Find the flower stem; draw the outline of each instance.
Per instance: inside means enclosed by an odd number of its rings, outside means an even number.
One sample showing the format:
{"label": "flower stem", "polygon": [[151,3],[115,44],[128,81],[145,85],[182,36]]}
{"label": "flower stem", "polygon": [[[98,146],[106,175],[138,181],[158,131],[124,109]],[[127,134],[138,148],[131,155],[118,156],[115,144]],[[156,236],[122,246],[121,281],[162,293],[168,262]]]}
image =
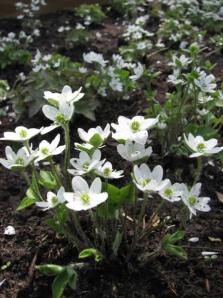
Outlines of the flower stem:
{"label": "flower stem", "polygon": [[202,172],[203,165],[202,164],[202,157],[198,157],[197,160],[197,166],[195,174],[194,182],[194,186],[199,180]]}
{"label": "flower stem", "polygon": [[49,159],[52,171],[56,180],[58,187],[63,185],[59,174],[57,169],[53,161],[52,157],[49,158]]}
{"label": "flower stem", "polygon": [[143,200],[140,212],[138,219],[137,228],[137,232],[138,232],[140,225],[141,221],[142,221],[145,214],[147,204],[148,200],[147,202],[148,193],[146,192],[144,192]]}
{"label": "flower stem", "polygon": [[[35,191],[38,198],[39,196],[39,199],[43,201],[43,198],[40,191],[38,181],[38,176],[34,162],[34,161],[31,162],[32,172],[32,176],[34,180],[35,186],[36,189],[33,189],[34,193]],[[31,149],[29,145],[29,143],[27,140],[24,144],[28,151],[30,155],[32,154]],[[32,184],[33,183],[29,184],[32,185]]]}
{"label": "flower stem", "polygon": [[70,157],[70,132],[69,125],[67,122],[64,126],[65,138],[65,146],[66,144],[65,153],[64,169],[65,181],[65,185],[67,185],[68,190],[71,189],[71,180],[69,175],[67,171],[68,167],[69,167]]}
{"label": "flower stem", "polygon": [[26,171],[21,171],[21,174],[24,179],[26,182],[29,187],[31,184],[31,182],[28,176],[25,172]]}

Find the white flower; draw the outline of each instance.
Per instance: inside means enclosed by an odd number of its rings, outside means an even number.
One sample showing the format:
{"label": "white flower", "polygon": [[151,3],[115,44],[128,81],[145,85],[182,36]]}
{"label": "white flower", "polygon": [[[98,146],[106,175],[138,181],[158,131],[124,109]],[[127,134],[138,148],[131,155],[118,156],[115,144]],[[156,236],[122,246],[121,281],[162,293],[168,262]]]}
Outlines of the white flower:
{"label": "white flower", "polygon": [[6,227],[4,231],[4,235],[11,236],[15,235],[16,234],[15,229],[13,226],[10,225]]}
{"label": "white flower", "polygon": [[169,65],[174,67],[175,68],[185,68],[193,61],[184,55],[180,55],[182,56],[178,57],[174,55],[172,58],[173,59],[172,62],[169,63]]}
{"label": "white flower", "polygon": [[100,150],[96,150],[91,157],[90,155],[89,155],[85,152],[80,152],[79,157],[80,158],[74,158],[70,160],[71,165],[76,169],[68,169],[68,172],[73,175],[83,175],[90,172],[91,171],[97,167],[101,166],[104,162],[104,160],[101,161],[101,152]]}
{"label": "white flower", "polygon": [[110,126],[108,123],[104,129],[104,130],[99,126],[98,126],[95,128],[90,128],[86,133],[82,128],[78,128],[78,132],[79,136],[82,140],[83,141],[90,144],[93,147],[97,147],[101,146],[108,137],[110,134]]}
{"label": "white flower", "polygon": [[67,208],[77,211],[86,210],[93,208],[106,201],[109,195],[105,192],[101,192],[102,188],[102,184],[101,179],[97,177],[92,183],[90,187],[89,186],[87,182],[81,177],[77,176],[78,177],[74,177],[72,181],[73,193],[65,193],[64,196],[66,200],[68,203],[66,204]]}
{"label": "white flower", "polygon": [[169,75],[168,78],[168,82],[172,83],[174,85],[183,84],[185,83],[183,79],[181,79],[181,73],[179,69],[174,69],[173,74]]}
{"label": "white flower", "polygon": [[36,202],[36,205],[41,208],[45,211],[49,209],[51,209],[55,207],[60,204],[64,203],[65,202],[65,198],[64,197],[65,191],[63,187],[60,187],[60,188],[56,194],[52,192],[48,192],[47,195],[47,201],[44,201]]}
{"label": "white flower", "polygon": [[205,141],[203,137],[202,136],[198,136],[194,137],[190,132],[187,139],[185,135],[184,134],[184,138],[187,145],[194,153],[193,153],[189,156],[190,158],[197,157],[204,155],[204,156],[208,156],[212,154],[218,153],[223,150],[223,147],[216,147],[217,143],[218,143],[217,139],[213,138],[209,140]]}
{"label": "white flower", "polygon": [[16,169],[23,168],[29,165],[29,164],[34,158],[35,157],[34,154],[32,154],[30,155],[25,147],[20,148],[16,154],[9,145],[5,149],[6,159],[4,159],[0,158],[0,163],[5,167],[8,169]]}
{"label": "white flower", "polygon": [[162,198],[171,202],[179,201],[181,200],[181,196],[183,192],[181,185],[182,184],[177,183],[171,184],[170,180],[169,182],[164,188],[159,191],[159,194]]}
{"label": "white flower", "polygon": [[216,87],[217,86],[215,82],[215,78],[213,74],[208,75],[203,71],[199,71],[198,69],[199,75],[199,77],[198,78],[194,80],[195,85],[203,92],[208,93],[212,93],[216,90],[214,90]]}
{"label": "white flower", "polygon": [[83,56],[83,58],[85,62],[90,63],[96,62],[96,63],[100,64],[100,65],[103,69],[106,65],[108,61],[105,61],[102,54],[100,54],[96,53],[92,51],[88,53],[84,53]]}
{"label": "white flower", "polygon": [[181,184],[181,185],[183,192],[181,196],[183,202],[188,208],[190,212],[190,219],[194,213],[195,216],[196,214],[197,209],[198,211],[209,212],[211,209],[209,205],[208,204],[210,200],[210,198],[208,197],[199,197],[201,189],[201,183],[197,183],[189,190],[185,184]]}
{"label": "white flower", "polygon": [[118,119],[118,124],[111,123],[112,127],[116,130],[116,132],[112,134],[112,137],[117,140],[127,140],[134,141],[141,144],[145,144],[147,140],[148,136],[148,134],[147,130],[154,126],[158,121],[158,117],[156,118],[152,118],[146,119],[142,116],[136,116],[131,119],[129,119],[123,116],[119,116]]}
{"label": "white flower", "polygon": [[200,93],[199,92],[198,99],[199,103],[202,103],[203,104],[213,100],[214,99],[211,95],[207,96],[206,94]]}
{"label": "white flower", "polygon": [[142,164],[138,167],[136,164],[133,169],[134,175],[134,183],[136,184],[137,188],[144,192],[154,192],[159,191],[166,187],[169,183],[169,179],[166,179],[162,181],[163,175],[163,168],[159,165],[158,165],[151,171],[149,167],[145,164]]}
{"label": "white flower", "polygon": [[123,177],[123,170],[118,171],[114,170],[113,169],[112,164],[109,162],[105,162],[104,165],[102,165],[96,168],[96,172],[98,175],[103,177],[107,179],[118,179],[122,177]]}
{"label": "white flower", "polygon": [[29,129],[23,126],[18,126],[17,128],[16,126],[15,132],[5,132],[3,138],[0,138],[0,140],[6,140],[10,141],[23,142],[27,141],[38,134],[41,130],[42,129],[31,128]]}
{"label": "white flower", "polygon": [[84,95],[84,93],[81,93],[82,87],[81,87],[76,91],[72,92],[72,91],[71,87],[66,85],[67,86],[64,86],[61,93],[54,93],[49,91],[45,91],[44,94],[44,98],[51,104],[58,106],[58,105],[60,101],[64,101],[68,104],[72,104],[80,100]]}
{"label": "white flower", "polygon": [[109,81],[109,85],[113,91],[122,92],[123,90],[123,85],[118,77],[112,77],[110,83]]}
{"label": "white flower", "polygon": [[152,154],[152,147],[145,148],[145,146],[144,144],[140,144],[132,141],[126,141],[125,144],[118,144],[117,149],[118,152],[122,158],[131,162],[139,160],[143,158],[148,157]]}
{"label": "white flower", "polygon": [[130,78],[131,80],[135,81],[139,79],[143,74],[144,72],[144,68],[142,64],[140,63],[137,64],[139,65],[135,68],[134,68],[133,72],[134,70],[134,75],[131,75]]}
{"label": "white flower", "polygon": [[65,145],[59,146],[58,145],[60,141],[60,134],[58,134],[51,143],[50,143],[45,140],[41,141],[41,142],[39,145],[39,149],[37,155],[38,156],[36,161],[39,162],[37,161],[43,160],[51,156],[57,155],[61,154],[64,150],[66,146]]}
{"label": "white flower", "polygon": [[68,103],[64,100],[60,100],[58,106],[59,107],[55,107],[50,105],[44,105],[42,108],[43,114],[49,119],[59,126],[62,125],[67,122],[70,121],[73,115],[75,107],[74,106],[71,102],[71,104]]}

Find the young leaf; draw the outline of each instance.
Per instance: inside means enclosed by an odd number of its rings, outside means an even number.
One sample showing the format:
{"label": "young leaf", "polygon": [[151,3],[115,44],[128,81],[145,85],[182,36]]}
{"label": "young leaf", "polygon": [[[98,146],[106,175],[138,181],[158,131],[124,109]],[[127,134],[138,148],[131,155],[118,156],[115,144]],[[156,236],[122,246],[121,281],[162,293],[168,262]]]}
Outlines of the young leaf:
{"label": "young leaf", "polygon": [[94,257],[96,262],[98,262],[102,261],[103,257],[103,255],[97,250],[93,248],[87,248],[89,249],[85,249],[80,252],[79,257],[81,259],[87,258],[92,256]]}
{"label": "young leaf", "polygon": [[181,246],[177,246],[172,244],[169,244],[164,247],[166,248],[163,248],[165,251],[171,254],[176,255],[176,256],[186,260],[187,258],[187,253]]}
{"label": "young leaf", "polygon": [[23,210],[24,209],[34,204],[35,204],[36,201],[37,200],[30,197],[26,197],[24,198],[23,198],[16,210],[17,211]]}
{"label": "young leaf", "polygon": [[52,290],[53,298],[61,298],[63,294],[64,290],[67,285],[69,281],[69,276],[67,272],[67,270],[64,270],[56,276],[52,284]]}
{"label": "young leaf", "polygon": [[35,266],[36,269],[40,271],[40,272],[45,274],[48,275],[55,275],[59,274],[64,271],[64,267],[62,266],[57,265],[53,264],[44,264],[46,265],[41,265]]}
{"label": "young leaf", "polygon": [[68,284],[71,288],[75,290],[77,286],[77,274],[75,270],[70,266],[67,266],[66,269],[68,274],[69,280]]}
{"label": "young leaf", "polygon": [[57,188],[57,183],[55,178],[51,172],[49,171],[40,171],[40,176],[39,183],[47,189],[49,190],[53,190]]}

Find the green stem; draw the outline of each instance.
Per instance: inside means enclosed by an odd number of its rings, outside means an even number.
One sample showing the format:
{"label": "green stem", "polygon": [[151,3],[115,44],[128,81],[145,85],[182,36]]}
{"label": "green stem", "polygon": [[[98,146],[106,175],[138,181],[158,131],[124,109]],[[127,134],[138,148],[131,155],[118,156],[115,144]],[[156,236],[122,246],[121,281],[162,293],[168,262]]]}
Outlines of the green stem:
{"label": "green stem", "polygon": [[198,157],[197,160],[197,166],[195,174],[194,185],[199,181],[201,174],[203,166],[202,165],[202,157]]}
{"label": "green stem", "polygon": [[140,225],[142,221],[146,211],[146,208],[148,200],[148,193],[146,192],[144,192],[143,201],[141,207],[140,213],[138,218],[137,227],[137,234],[138,232],[138,231],[140,227]]}
{"label": "green stem", "polygon": [[85,232],[83,230],[81,226],[78,218],[76,213],[75,212],[71,212],[70,211],[69,216],[71,220],[74,224],[75,228],[77,232],[84,242],[86,247],[90,245],[91,245],[90,241],[87,236]]}
{"label": "green stem", "polygon": [[[38,181],[38,176],[34,162],[33,160],[31,163],[32,171],[33,176],[32,174],[32,176],[34,179],[35,180],[36,194],[39,198],[39,199],[43,201],[43,198],[40,191]],[[29,145],[29,143],[27,140],[24,144],[28,151],[30,155],[32,154],[31,149]],[[35,191],[35,189],[32,190]]]}
{"label": "green stem", "polygon": [[29,187],[31,184],[31,182],[28,176],[25,172],[24,170],[20,172],[22,173],[21,174],[22,176],[26,182]]}
{"label": "green stem", "polygon": [[56,167],[53,161],[52,157],[49,158],[49,159],[52,171],[56,180],[58,187],[62,186],[63,184],[61,180],[60,176]]}
{"label": "green stem", "polygon": [[67,123],[64,125],[65,139],[65,153],[64,170],[65,180],[65,184],[69,191],[71,188],[71,179],[69,174],[67,170],[69,166],[70,160],[70,134],[69,123]]}

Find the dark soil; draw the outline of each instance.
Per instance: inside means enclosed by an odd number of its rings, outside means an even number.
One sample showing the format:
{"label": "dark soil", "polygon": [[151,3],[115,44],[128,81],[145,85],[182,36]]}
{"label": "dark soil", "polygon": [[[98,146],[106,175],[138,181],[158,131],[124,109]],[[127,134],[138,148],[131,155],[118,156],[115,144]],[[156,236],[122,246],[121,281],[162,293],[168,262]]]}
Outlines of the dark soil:
{"label": "dark soil", "polygon": [[[219,298],[223,297],[223,205],[217,198],[215,192],[223,192],[223,175],[217,166],[208,165],[205,169],[202,178],[205,193],[212,197],[211,205],[212,211],[207,214],[201,214],[189,222],[186,229],[186,236],[183,244],[188,252],[189,257],[187,261],[183,261],[175,257],[162,255],[154,259],[149,263],[141,266],[133,259],[128,266],[123,262],[119,262],[112,260],[105,264],[97,265],[93,263],[79,270],[78,289],[74,291],[66,290],[65,297],[125,298],[129,297],[133,298],[188,297],[206,297]],[[0,269],[0,281],[6,279],[0,290],[0,298],[50,298],[52,278],[44,276],[35,270],[35,265],[44,263],[67,264],[78,261],[76,252],[66,240],[57,238],[55,234],[46,225],[47,213],[42,212],[33,207],[21,212],[15,212],[20,200],[24,197],[26,186],[21,177],[0,167],[0,267],[10,262],[5,270]],[[147,104],[139,94],[133,101],[112,102],[108,100],[96,113],[97,124],[103,126],[108,122],[116,122],[118,115],[132,116],[143,112]],[[47,52],[53,42],[58,45],[58,50],[76,59],[82,52],[75,49],[65,49],[56,30],[65,20],[70,19],[70,25],[73,19],[69,13],[47,16],[43,16],[43,32],[46,27],[42,41]],[[106,47],[113,45],[117,46],[119,42],[119,31],[110,20],[100,30],[105,36]],[[17,125],[14,120],[9,117],[1,118],[0,135],[5,131],[10,131]],[[12,82],[14,75],[22,70],[16,66],[1,73],[1,79],[5,78]],[[172,215],[173,220],[169,225],[179,225],[179,219],[176,215],[176,208],[168,205],[164,211],[165,215]],[[160,100],[168,89],[162,77],[152,83],[158,88]],[[201,251],[220,251],[217,260],[207,261],[201,255]],[[89,128],[95,124],[80,117],[75,120],[73,127]],[[159,240],[157,235],[152,233],[150,237],[143,242],[142,246],[147,247],[154,246]],[[9,237],[3,235],[4,228],[9,225],[14,225],[17,235]],[[0,25],[8,31],[14,31],[18,29],[12,22],[0,21]],[[105,153],[109,160],[113,154],[116,149],[112,144]],[[161,60],[159,67],[166,67],[163,56],[153,56],[153,60]],[[215,71],[215,75],[221,80],[223,75],[222,68],[218,66]],[[196,243],[187,242],[188,238],[197,236],[200,240]],[[183,169],[188,167],[187,160],[183,163],[181,159],[180,164]],[[104,46],[96,43],[92,46],[101,50]],[[4,146],[0,146],[0,156],[4,156]],[[173,160],[166,160],[166,167],[170,167]],[[210,241],[209,237],[220,238],[221,241]],[[38,123],[40,118],[36,117],[32,123]],[[214,60],[219,62],[220,58],[216,56]],[[117,169],[121,166],[116,161]]]}

